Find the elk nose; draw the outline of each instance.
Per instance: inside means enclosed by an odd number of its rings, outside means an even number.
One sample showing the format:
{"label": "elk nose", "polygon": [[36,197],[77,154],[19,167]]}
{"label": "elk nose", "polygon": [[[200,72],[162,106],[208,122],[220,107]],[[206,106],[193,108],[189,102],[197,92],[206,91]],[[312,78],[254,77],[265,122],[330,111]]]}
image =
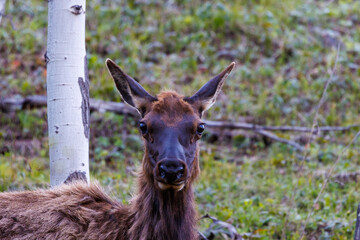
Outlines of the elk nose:
{"label": "elk nose", "polygon": [[184,164],[181,162],[180,161],[168,160],[169,161],[164,161],[160,163],[159,168],[159,173],[160,177],[168,183],[170,184],[182,178],[184,174]]}

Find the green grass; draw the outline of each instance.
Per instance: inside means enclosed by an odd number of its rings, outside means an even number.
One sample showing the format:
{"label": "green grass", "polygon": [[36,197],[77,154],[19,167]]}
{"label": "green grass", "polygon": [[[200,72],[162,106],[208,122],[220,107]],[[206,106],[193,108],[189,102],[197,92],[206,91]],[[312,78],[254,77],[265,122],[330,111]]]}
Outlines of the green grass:
{"label": "green grass", "polygon": [[[116,61],[128,74],[134,77],[154,94],[163,89],[173,89],[188,96],[232,61],[237,61],[237,68],[227,81],[217,102],[205,116],[206,119],[217,120],[247,121],[259,124],[304,126],[311,127],[316,107],[335,62],[338,44],[340,48],[335,77],[330,83],[324,103],[319,112],[319,126],[359,124],[360,74],[359,66],[360,38],[360,2],[347,0],[327,1],[273,0],[210,1],[184,0],[165,5],[158,0],[132,1],[106,1],[94,0],[87,3],[86,43],[90,81],[90,97],[121,102],[104,65],[104,60],[109,57]],[[355,134],[355,130],[346,132],[321,133],[311,144],[308,158],[301,170],[301,156],[288,146],[261,138],[250,132],[235,132],[229,140],[226,133],[221,133],[219,139],[212,144],[212,132],[207,135],[201,145],[201,176],[196,185],[196,197],[200,216],[207,213],[234,225],[243,236],[249,239],[280,239],[284,228],[287,239],[299,239],[303,225],[324,182],[325,174],[336,160],[338,155]],[[29,1],[7,1],[6,15],[1,21],[0,36],[0,97],[19,95],[46,94],[46,72],[43,57],[46,50],[47,4],[41,0]],[[46,113],[44,109],[0,114],[0,190],[30,189],[49,186],[49,174]],[[90,162],[92,179],[97,179],[115,198],[126,203],[135,185],[133,172],[140,163],[142,155],[142,142],[133,119],[109,113],[92,113],[91,131]],[[351,239],[354,231],[357,205],[360,201],[356,178],[332,178],[315,207],[306,228],[307,239]],[[359,143],[355,143],[346,151],[334,169],[334,175],[341,174],[347,176],[356,171],[359,164]],[[305,134],[281,132],[278,136],[300,142],[307,138]],[[202,220],[198,228],[204,231],[210,222]],[[293,201],[289,202],[297,185]],[[288,223],[285,228],[286,215],[289,214]]]}

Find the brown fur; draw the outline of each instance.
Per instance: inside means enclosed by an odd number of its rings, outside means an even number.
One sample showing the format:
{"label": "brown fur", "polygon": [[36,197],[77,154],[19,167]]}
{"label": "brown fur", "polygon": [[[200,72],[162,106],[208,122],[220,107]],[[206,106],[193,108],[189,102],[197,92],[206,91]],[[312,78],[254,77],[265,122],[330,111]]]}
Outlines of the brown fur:
{"label": "brown fur", "polygon": [[152,104],[152,111],[161,115],[161,119],[169,126],[174,126],[178,123],[187,115],[191,115],[195,114],[190,104],[184,101],[182,96],[173,91],[168,91],[160,93],[157,97],[158,101],[157,101]]}
{"label": "brown fur", "polygon": [[98,185],[92,183],[89,187],[85,182],[79,181],[69,185],[63,185],[55,189],[31,191],[0,193],[0,239],[16,239],[20,240],[43,239],[128,239],[126,235],[128,227],[126,224],[129,220],[129,209],[125,208],[108,197]]}
{"label": "brown fur", "polygon": [[[149,157],[149,151],[145,143],[145,153],[138,178],[137,193],[129,205],[124,206],[114,201],[96,184],[87,185],[84,181],[79,181],[48,190],[29,191],[0,193],[0,239],[17,239],[21,240],[42,239],[94,239],[98,240],[109,239],[132,240],[197,240],[196,223],[197,218],[192,187],[193,182],[199,174],[198,149],[197,144],[194,155],[190,175],[182,191],[168,190],[161,190],[155,185],[153,170]],[[163,121],[174,126],[181,122],[200,118],[194,112],[190,104],[184,101],[183,97],[170,91],[159,94],[156,101],[152,103],[150,113],[145,116],[149,118],[152,113],[159,115]]]}

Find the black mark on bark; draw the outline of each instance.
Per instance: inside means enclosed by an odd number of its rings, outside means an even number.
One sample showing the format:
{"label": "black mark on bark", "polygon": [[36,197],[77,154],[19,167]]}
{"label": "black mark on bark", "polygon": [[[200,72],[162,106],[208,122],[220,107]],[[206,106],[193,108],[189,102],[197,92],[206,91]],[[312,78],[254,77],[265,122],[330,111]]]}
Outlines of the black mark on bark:
{"label": "black mark on bark", "polygon": [[84,8],[83,10],[82,5],[74,5],[70,7],[70,11],[74,14],[77,15],[81,15],[79,14],[85,13]]}
{"label": "black mark on bark", "polygon": [[84,172],[78,171],[74,171],[76,172],[71,173],[64,182],[66,184],[67,184],[77,181],[82,181],[87,182],[86,173],[86,172],[82,171]]}
{"label": "black mark on bark", "polygon": [[47,54],[47,50],[44,54],[45,61],[46,65],[50,60]]}
{"label": "black mark on bark", "polygon": [[86,138],[89,138],[90,131],[89,122],[90,111],[89,100],[89,81],[87,63],[87,59],[85,55],[84,62],[84,66],[85,80],[81,77],[78,78],[78,82],[82,96],[82,102],[81,106],[82,112],[82,120],[84,128],[84,133]]}

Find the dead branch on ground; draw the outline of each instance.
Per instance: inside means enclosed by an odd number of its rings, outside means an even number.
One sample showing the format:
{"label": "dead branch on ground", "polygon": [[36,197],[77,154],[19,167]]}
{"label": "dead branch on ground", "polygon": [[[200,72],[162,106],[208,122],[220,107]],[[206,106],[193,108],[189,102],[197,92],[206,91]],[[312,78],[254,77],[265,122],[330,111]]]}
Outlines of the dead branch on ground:
{"label": "dead branch on ground", "polygon": [[[360,124],[355,124],[347,126],[325,126],[314,128],[310,128],[298,126],[270,126],[239,122],[214,121],[206,120],[205,124],[211,129],[247,130],[262,135],[274,141],[277,141],[293,147],[298,151],[304,151],[304,147],[297,143],[291,140],[281,138],[270,132],[279,131],[306,132],[308,133],[318,134],[318,132],[343,131],[348,131],[360,127]],[[28,96],[24,98],[20,97],[0,98],[0,112],[9,112],[28,109],[46,107],[47,105],[47,100],[46,96],[38,95],[31,96]],[[138,119],[138,113],[134,109],[123,103],[99,100],[97,99],[90,99],[90,111],[107,112],[105,111],[113,112],[117,114],[130,116]]]}
{"label": "dead branch on ground", "polygon": [[216,235],[222,234],[226,236],[226,239],[230,238],[232,240],[241,240],[243,239],[240,234],[238,234],[235,227],[229,223],[221,221],[213,217],[208,214],[207,214],[203,216],[198,220],[206,219],[210,219],[213,221],[212,222],[208,229],[205,232],[210,236],[206,237],[204,233],[199,232],[200,238],[200,239],[205,240],[210,240],[214,239]]}

